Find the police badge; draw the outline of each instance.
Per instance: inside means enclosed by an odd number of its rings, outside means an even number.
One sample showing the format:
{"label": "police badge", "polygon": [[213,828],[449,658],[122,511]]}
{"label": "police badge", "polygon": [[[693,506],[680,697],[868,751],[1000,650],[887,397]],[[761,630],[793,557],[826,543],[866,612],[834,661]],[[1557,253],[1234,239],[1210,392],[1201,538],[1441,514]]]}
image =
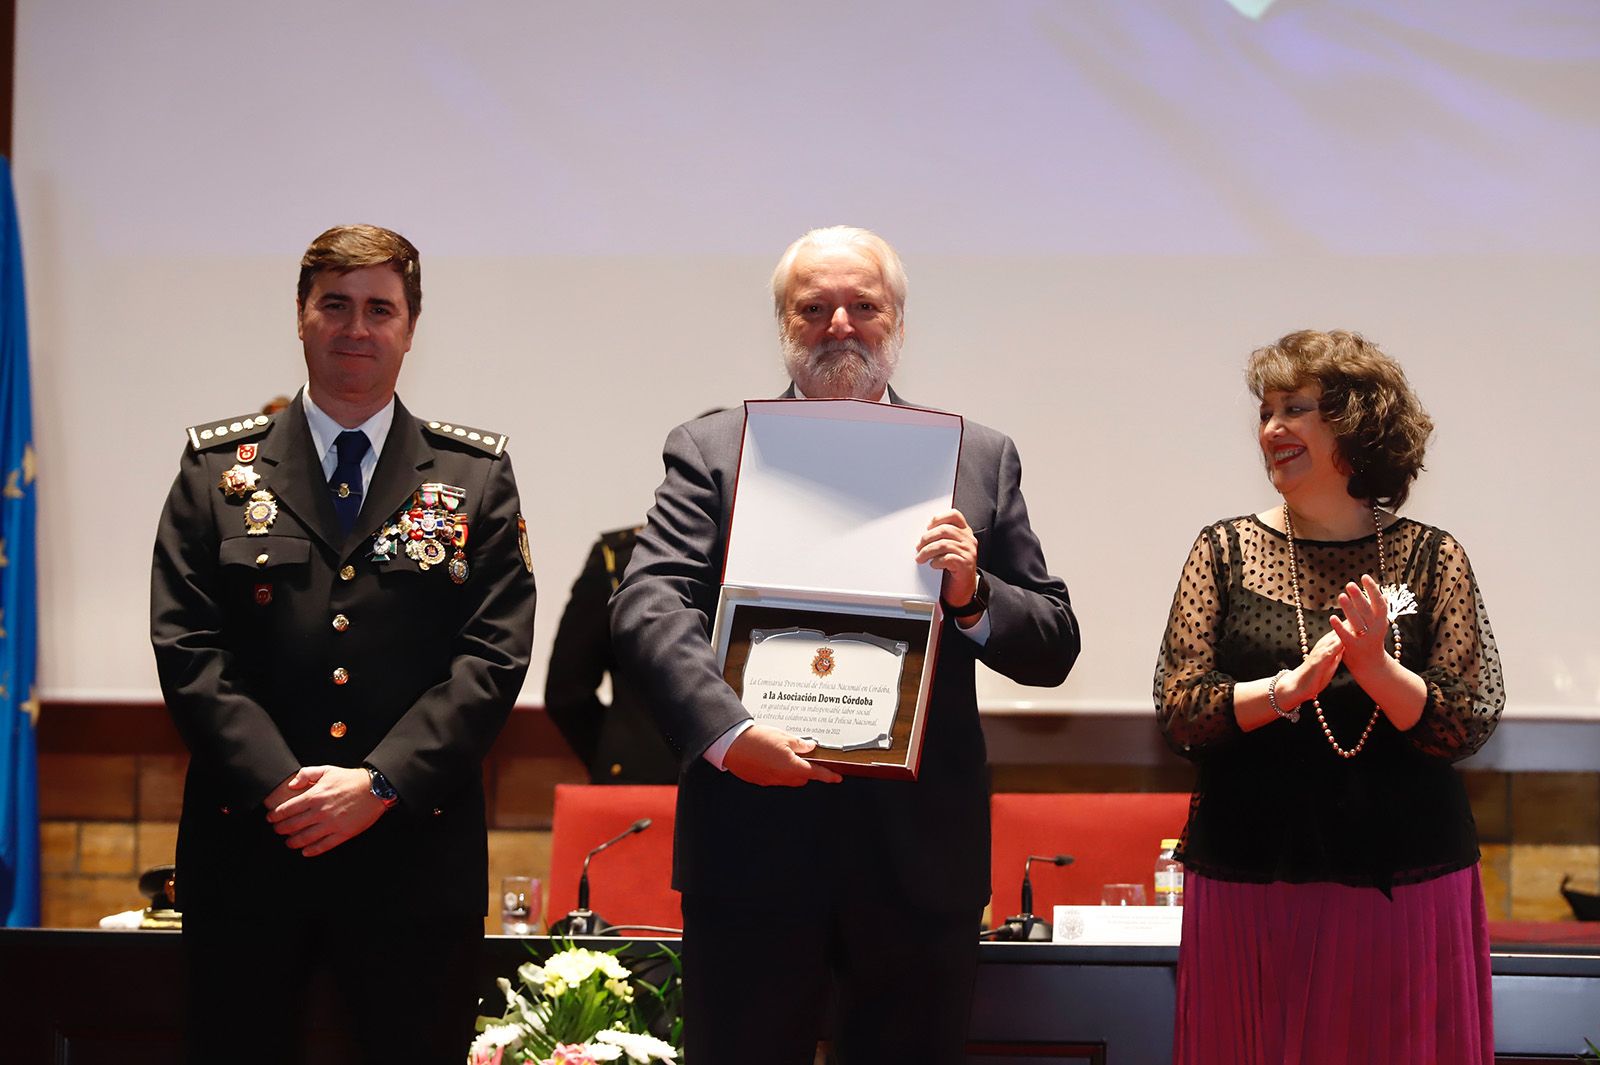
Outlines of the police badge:
{"label": "police badge", "polygon": [[244,511],[244,519],[248,535],[266,535],[277,516],[278,508],[275,499],[269,490],[262,489],[254,492]]}
{"label": "police badge", "polygon": [[230,498],[243,498],[254,490],[260,478],[250,465],[235,464],[221,475],[218,487]]}
{"label": "police badge", "polygon": [[526,523],[524,518],[519,512],[516,519],[518,534],[518,546],[526,571],[531,574],[533,570],[533,563],[527,535]]}

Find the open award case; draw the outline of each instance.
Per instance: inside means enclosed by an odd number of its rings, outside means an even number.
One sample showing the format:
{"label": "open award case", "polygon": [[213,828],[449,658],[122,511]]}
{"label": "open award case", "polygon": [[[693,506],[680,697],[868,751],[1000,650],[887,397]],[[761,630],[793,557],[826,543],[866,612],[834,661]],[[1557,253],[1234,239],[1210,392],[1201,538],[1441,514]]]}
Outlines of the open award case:
{"label": "open award case", "polygon": [[941,571],[915,561],[916,546],[934,514],[952,507],[963,426],[959,415],[856,400],[749,400],[713,642],[724,678],[757,721],[817,741],[808,758],[842,773],[908,779],[917,775],[943,614],[940,604]]}

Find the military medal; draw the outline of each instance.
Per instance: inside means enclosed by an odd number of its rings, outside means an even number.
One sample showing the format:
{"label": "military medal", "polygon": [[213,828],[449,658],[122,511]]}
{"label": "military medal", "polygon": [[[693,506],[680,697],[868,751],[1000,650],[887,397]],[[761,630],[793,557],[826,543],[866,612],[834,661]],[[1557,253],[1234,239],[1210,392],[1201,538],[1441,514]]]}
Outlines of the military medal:
{"label": "military medal", "polygon": [[399,525],[391,522],[384,525],[374,537],[369,556],[369,561],[378,562],[388,562],[398,550]]}
{"label": "military medal", "polygon": [[254,491],[244,511],[244,519],[248,535],[265,535],[278,515],[278,507],[274,498],[270,491],[263,489]]}
{"label": "military medal", "polygon": [[464,551],[468,538],[468,524],[465,516],[457,518],[454,527],[455,553],[449,562],[448,571],[451,578],[456,584],[464,584],[471,572]]}
{"label": "military medal", "polygon": [[416,490],[411,501],[379,533],[372,544],[372,560],[385,562],[400,549],[423,570],[448,563],[447,570],[456,584],[465,583],[470,571],[464,552],[466,538],[466,516],[455,514],[465,497],[465,490],[454,486],[431,482],[422,485]]}
{"label": "military medal", "polygon": [[430,538],[420,541],[419,553],[421,557],[420,564],[430,566],[442,564],[447,559],[447,550],[439,540]]}
{"label": "military medal", "polygon": [[221,475],[219,487],[228,497],[241,498],[251,493],[259,481],[259,474],[255,473],[252,466],[236,464]]}
{"label": "military medal", "polygon": [[454,513],[465,498],[465,489],[442,483],[433,482],[420,485],[417,495],[422,505],[430,509],[442,508],[449,513]]}

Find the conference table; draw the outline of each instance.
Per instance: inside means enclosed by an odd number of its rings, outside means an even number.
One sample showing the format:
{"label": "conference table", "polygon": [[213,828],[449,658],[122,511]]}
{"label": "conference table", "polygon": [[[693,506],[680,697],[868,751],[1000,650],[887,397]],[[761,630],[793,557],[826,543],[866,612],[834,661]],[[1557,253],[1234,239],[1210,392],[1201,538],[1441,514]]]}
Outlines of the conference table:
{"label": "conference table", "polygon": [[[178,932],[0,929],[0,1061],[20,1063],[152,1065],[176,1061],[182,1001],[182,972]],[[1096,946],[1005,942],[982,944],[968,1061],[985,1065],[1081,1065],[1164,1065],[1171,1056],[1176,946]],[[1600,1042],[1600,948],[1586,945],[1506,946],[1495,948],[1493,962],[1497,1060],[1506,1063],[1573,1061],[1587,1037]],[[499,1000],[494,981],[533,956],[547,956],[554,942],[546,938],[492,936],[487,940],[479,979],[486,1002]],[[308,1065],[347,1061],[340,1022],[330,1005],[313,1019],[314,1044]],[[642,957],[676,940],[591,939],[579,942]],[[753,947],[752,959],[782,964]],[[335,996],[318,994],[313,1001],[331,1004]]]}

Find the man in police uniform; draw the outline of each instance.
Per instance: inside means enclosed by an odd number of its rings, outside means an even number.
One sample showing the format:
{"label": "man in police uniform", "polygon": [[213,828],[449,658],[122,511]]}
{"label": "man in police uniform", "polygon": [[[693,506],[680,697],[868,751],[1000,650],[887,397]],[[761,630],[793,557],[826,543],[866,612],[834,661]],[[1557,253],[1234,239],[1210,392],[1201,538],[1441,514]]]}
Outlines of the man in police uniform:
{"label": "man in police uniform", "polygon": [[530,654],[536,588],[504,435],[414,418],[393,391],[421,307],[417,249],[395,232],[350,225],[321,234],[302,258],[296,309],[310,383],[283,412],[205,422],[193,428],[157,534],[152,579],[152,635],[163,694],[191,754],[178,841],[177,887],[190,975],[189,1059],[276,1062],[302,1061],[308,979],[320,968],[331,970],[338,997],[332,1008],[371,1062],[460,1062],[471,1036],[488,867],[481,763],[520,690]]}
{"label": "man in police uniform", "polygon": [[[603,532],[592,547],[583,569],[574,584],[557,628],[547,672],[545,695],[546,712],[588,771],[591,784],[674,784],[678,775],[678,759],[652,717],[645,691],[626,674],[617,670],[609,626],[609,601],[626,569],[636,541],[638,526]],[[600,698],[599,687],[607,675],[612,683],[610,704]]]}

